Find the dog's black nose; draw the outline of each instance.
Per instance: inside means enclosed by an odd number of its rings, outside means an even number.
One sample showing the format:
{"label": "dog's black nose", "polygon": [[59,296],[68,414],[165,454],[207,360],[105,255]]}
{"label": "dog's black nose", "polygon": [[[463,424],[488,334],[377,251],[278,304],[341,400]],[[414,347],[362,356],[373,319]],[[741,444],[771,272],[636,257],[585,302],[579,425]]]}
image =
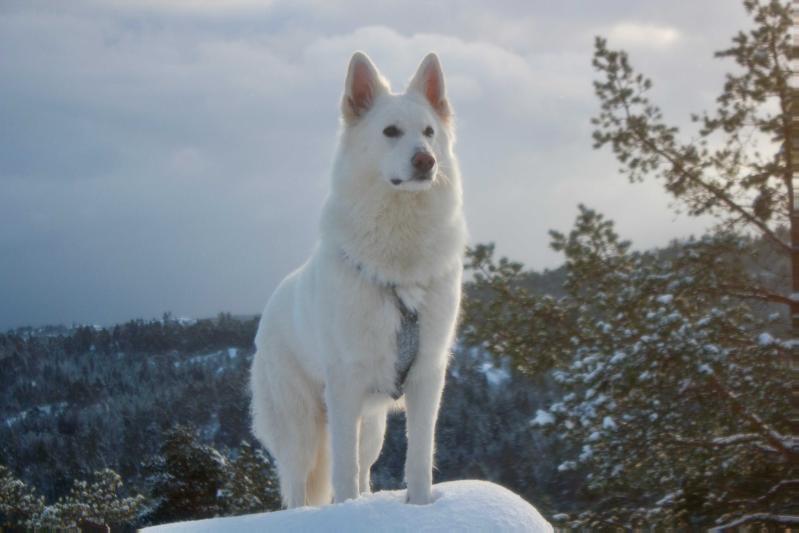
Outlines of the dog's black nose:
{"label": "dog's black nose", "polygon": [[418,171],[423,173],[428,172],[432,169],[435,164],[435,158],[427,152],[421,151],[414,154],[412,158],[412,164],[414,168]]}

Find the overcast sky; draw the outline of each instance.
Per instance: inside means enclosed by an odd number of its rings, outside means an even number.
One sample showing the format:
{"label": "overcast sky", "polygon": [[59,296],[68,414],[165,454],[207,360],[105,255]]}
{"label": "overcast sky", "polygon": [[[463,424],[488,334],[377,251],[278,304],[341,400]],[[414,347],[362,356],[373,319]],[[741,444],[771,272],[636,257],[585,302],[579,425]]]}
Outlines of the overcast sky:
{"label": "overcast sky", "polygon": [[628,49],[633,63],[655,81],[654,96],[673,123],[687,125],[688,113],[710,107],[721,86],[727,65],[711,56],[749,21],[736,0],[691,2],[623,0],[553,2],[452,0],[438,2],[193,0],[121,0],[73,1],[1,0],[0,5],[0,330],[23,325],[93,323],[106,325],[138,317],[153,318],[168,310],[179,316],[206,317],[221,312],[258,313],[278,281],[306,258],[314,244],[338,127],[338,104],[348,59],[354,50],[365,50],[399,91],[427,51],[440,54],[456,119],[467,216],[472,242],[496,241],[500,252],[538,269],[557,266],[562,259],[548,248],[548,229],[569,230],[579,201],[608,214],[637,248],[649,248],[702,230],[702,222],[674,214],[657,182],[629,185],[609,151],[592,151],[590,118],[597,110],[590,63],[594,35],[608,36],[611,46]]}

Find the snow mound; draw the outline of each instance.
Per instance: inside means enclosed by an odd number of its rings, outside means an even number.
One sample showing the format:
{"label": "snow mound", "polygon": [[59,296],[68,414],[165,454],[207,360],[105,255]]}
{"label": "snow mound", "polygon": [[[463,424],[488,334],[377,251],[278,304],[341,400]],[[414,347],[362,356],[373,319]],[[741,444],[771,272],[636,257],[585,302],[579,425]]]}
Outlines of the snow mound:
{"label": "snow mound", "polygon": [[423,506],[405,504],[405,490],[379,492],[339,504],[319,507],[311,507],[235,517],[218,518],[156,526],[142,530],[151,533],[218,532],[234,533],[253,532],[323,532],[336,531],[359,532],[434,532],[455,531],[552,532],[553,528],[536,509],[516,494],[498,485],[484,481],[469,480],[440,483],[433,487],[434,503]]}

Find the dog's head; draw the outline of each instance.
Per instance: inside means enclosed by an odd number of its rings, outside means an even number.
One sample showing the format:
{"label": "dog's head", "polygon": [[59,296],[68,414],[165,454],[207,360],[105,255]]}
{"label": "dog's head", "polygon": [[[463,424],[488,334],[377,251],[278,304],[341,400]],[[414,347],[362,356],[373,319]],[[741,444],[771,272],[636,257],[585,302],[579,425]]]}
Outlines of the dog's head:
{"label": "dog's head", "polygon": [[420,64],[406,91],[401,94],[391,93],[388,84],[368,57],[357,51],[350,61],[341,105],[344,128],[344,140],[350,153],[358,153],[356,167],[351,170],[368,179],[380,179],[391,189],[403,191],[420,191],[430,189],[436,180],[447,179],[451,155],[452,135],[452,113],[446,97],[443,73],[437,56],[432,53],[427,55]]}

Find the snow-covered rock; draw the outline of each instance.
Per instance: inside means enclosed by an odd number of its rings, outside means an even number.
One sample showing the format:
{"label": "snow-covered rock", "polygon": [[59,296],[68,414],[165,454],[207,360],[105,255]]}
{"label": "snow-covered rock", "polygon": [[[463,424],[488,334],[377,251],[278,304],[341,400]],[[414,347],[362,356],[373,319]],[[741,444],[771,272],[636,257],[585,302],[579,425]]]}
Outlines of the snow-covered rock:
{"label": "snow-covered rock", "polygon": [[224,533],[265,532],[327,532],[336,531],[359,532],[445,532],[455,531],[550,532],[554,529],[533,507],[519,496],[500,486],[486,481],[469,480],[440,483],[433,487],[435,501],[431,505],[418,506],[405,503],[405,490],[383,491],[339,504],[319,507],[309,507],[268,513],[176,523],[151,527],[142,530],[149,533],[219,532]]}

